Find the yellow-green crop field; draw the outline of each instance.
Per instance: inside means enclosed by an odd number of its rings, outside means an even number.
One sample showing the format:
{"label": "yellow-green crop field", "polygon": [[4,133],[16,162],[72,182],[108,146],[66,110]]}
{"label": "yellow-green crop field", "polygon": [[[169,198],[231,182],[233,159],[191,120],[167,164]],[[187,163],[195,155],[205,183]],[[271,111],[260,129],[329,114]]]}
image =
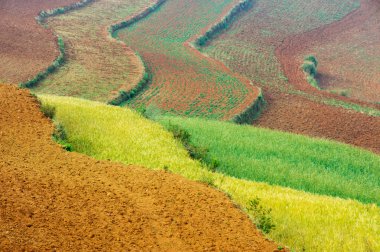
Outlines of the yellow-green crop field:
{"label": "yellow-green crop field", "polygon": [[[44,104],[50,104],[56,107],[56,121],[62,124],[68,133],[68,141],[72,144],[75,151],[81,152],[99,159],[108,159],[126,164],[138,164],[153,169],[167,169],[190,179],[205,182],[216,187],[225,192],[243,209],[247,210],[249,201],[258,198],[265,209],[272,209],[270,216],[271,220],[275,226],[268,235],[268,237],[297,251],[380,251],[380,208],[374,204],[364,204],[357,201],[313,194],[298,190],[235,178],[219,173],[210,172],[199,162],[191,159],[186,151],[176,139],[159,124],[148,120],[127,108],[114,107],[95,102],[72,98],[43,95],[41,98]],[[256,214],[248,210],[251,216]]]}

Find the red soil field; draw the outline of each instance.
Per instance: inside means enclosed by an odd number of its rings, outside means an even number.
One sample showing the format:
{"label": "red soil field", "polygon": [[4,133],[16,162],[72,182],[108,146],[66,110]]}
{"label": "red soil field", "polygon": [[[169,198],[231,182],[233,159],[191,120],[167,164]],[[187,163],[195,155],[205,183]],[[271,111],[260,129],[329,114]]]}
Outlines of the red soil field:
{"label": "red soil field", "polygon": [[[303,97],[294,95],[285,95],[267,90],[266,94],[269,94],[269,108],[258,121],[257,124],[261,126],[314,136],[333,139],[368,149],[380,154],[380,118],[365,115],[358,112],[354,112],[339,108],[330,106],[309,100]],[[370,104],[328,93],[324,91],[319,91],[311,86],[306,80],[305,76],[300,69],[304,56],[310,53],[310,47],[318,43],[323,44],[327,40],[337,38],[343,32],[347,30],[351,31],[360,27],[365,21],[371,17],[379,10],[379,2],[363,0],[361,4],[361,8],[349,14],[342,20],[305,33],[289,37],[276,49],[276,54],[289,81],[295,88],[311,94],[316,94],[322,97],[328,97],[356,103],[362,105],[372,107],[377,107]],[[369,90],[374,86],[363,88],[363,93],[377,93],[380,89]],[[326,73],[321,65],[322,76]],[[348,39],[354,35],[346,34]],[[323,81],[322,77],[322,85],[326,85]],[[321,64],[326,64],[323,60]],[[354,61],[350,64],[356,64]],[[359,81],[358,85],[362,85]]]}
{"label": "red soil field", "polygon": [[190,46],[189,43],[228,13],[238,1],[232,1],[228,4],[224,1],[187,1],[171,0],[165,2],[159,10],[152,14],[146,19],[141,21],[131,28],[120,31],[118,35],[129,46],[140,53],[153,76],[152,82],[148,89],[127,103],[135,108],[143,105],[155,105],[164,110],[187,116],[196,116],[223,119],[230,119],[234,116],[243,112],[246,108],[257,100],[260,90],[247,79],[231,71],[222,63],[206,56]]}
{"label": "red soil field", "polygon": [[34,77],[39,72],[47,68],[54,60],[58,55],[56,39],[51,31],[45,29],[35,22],[35,18],[41,10],[55,8],[77,2],[76,0],[0,0],[0,80],[4,82],[16,84]]}
{"label": "red soil field", "polygon": [[[379,108],[377,105],[317,90],[308,83],[300,67],[302,61],[294,60],[295,55],[300,55],[298,51],[307,41],[301,42],[297,39],[304,37],[302,30],[300,35],[295,35],[295,31],[307,29],[309,28],[297,28],[297,25],[306,23],[323,25],[315,20],[302,19],[294,21],[292,17],[282,16],[278,17],[272,13],[273,6],[267,5],[265,1],[258,1],[250,12],[245,14],[231,25],[229,30],[210,43],[210,48],[205,51],[222,60],[233,70],[247,76],[255,81],[255,85],[262,87],[267,106],[254,125],[257,126],[316,137],[331,139],[364,148],[380,153],[380,118],[324,104],[326,98],[352,102],[367,107]],[[285,81],[282,75],[283,71],[289,81]],[[297,93],[297,89],[303,91],[306,95]],[[323,27],[334,26],[335,22]],[[297,18],[298,12],[292,14]],[[260,8],[260,12],[254,12]],[[287,50],[291,47],[295,50]],[[316,0],[313,4],[317,6]],[[339,9],[339,5],[334,7]]]}
{"label": "red soil field", "polygon": [[380,102],[380,2],[376,0],[362,0],[360,8],[354,11],[341,20],[319,28],[287,38],[277,50],[279,58],[283,66],[285,73],[291,82],[295,84],[300,90],[310,89],[310,85],[305,80],[305,76],[299,69],[305,55],[312,54],[316,56],[319,62],[318,73],[318,78],[320,86],[324,89],[340,92],[348,91],[348,96],[369,102]]}
{"label": "red soil field", "polygon": [[49,250],[77,251],[82,250],[189,251],[219,250],[230,251],[276,251],[277,246],[263,237],[256,229],[247,216],[231,202],[224,194],[202,184],[185,180],[180,176],[164,172],[150,171],[140,167],[126,166],[105,161],[98,161],[77,153],[66,152],[58,145],[51,140],[53,125],[39,110],[39,105],[27,90],[20,90],[13,86],[0,85],[0,195],[0,250],[34,251]]}
{"label": "red soil field", "polygon": [[286,94],[264,90],[265,98],[269,105],[267,107],[255,124],[262,127],[311,136],[316,137],[331,139],[350,144],[370,150],[376,153],[380,153],[380,117],[373,117],[357,112],[349,111],[345,109],[331,106],[312,101],[301,96]]}

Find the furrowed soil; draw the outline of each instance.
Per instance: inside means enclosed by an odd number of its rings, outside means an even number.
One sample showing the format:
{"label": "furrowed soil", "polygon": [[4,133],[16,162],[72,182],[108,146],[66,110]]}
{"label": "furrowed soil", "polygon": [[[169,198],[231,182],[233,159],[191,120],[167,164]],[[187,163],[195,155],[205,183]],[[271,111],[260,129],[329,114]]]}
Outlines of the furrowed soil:
{"label": "furrowed soil", "polygon": [[305,81],[304,74],[299,69],[305,55],[314,54],[319,61],[318,74],[318,80],[322,89],[326,90],[368,102],[380,102],[380,2],[376,0],[361,0],[361,7],[348,15],[340,21],[315,29],[309,32],[303,33],[287,38],[280,47],[279,59],[287,76],[291,82],[299,84],[303,86],[310,86]]}
{"label": "furrowed soil", "polygon": [[180,0],[167,0],[160,8],[145,19],[119,32],[117,36],[129,46],[140,53],[153,76],[152,82],[146,90],[128,102],[129,106],[136,107],[153,105],[163,110],[186,116],[197,116],[218,119],[230,119],[243,111],[257,99],[260,92],[249,80],[233,72],[220,62],[205,56],[188,44],[194,40],[228,13],[238,1],[230,0],[205,1],[201,0],[188,1]]}
{"label": "furrowed soil", "polygon": [[17,83],[22,82],[34,77],[37,73],[47,68],[54,60],[58,56],[58,52],[56,40],[52,32],[41,27],[35,20],[35,18],[41,10],[55,8],[77,2],[77,0],[1,0],[0,4],[0,81],[7,83]]}
{"label": "furrowed soil", "polygon": [[[253,9],[234,22],[227,31],[211,42],[203,51],[212,57],[223,61],[233,70],[245,75],[256,82],[254,83],[263,88],[264,97],[267,102],[267,107],[254,124],[258,126],[317,137],[332,139],[364,148],[380,153],[380,118],[367,115],[363,113],[338,107],[337,102],[349,102],[376,109],[377,105],[362,102],[323,91],[319,91],[306,82],[305,77],[300,69],[301,62],[292,63],[287,71],[283,62],[288,62],[286,57],[292,57],[292,53],[297,54],[294,50],[285,55],[282,50],[288,38],[311,31],[345,18],[345,16],[358,8],[359,1],[329,1],[321,0],[310,2],[294,0],[291,5],[285,1],[279,5],[278,1],[259,1],[255,2]],[[295,79],[290,75],[289,71],[296,72],[299,78]],[[327,105],[329,101],[337,106]],[[290,40],[298,45],[297,40]]]}
{"label": "furrowed soil", "polygon": [[152,251],[163,250],[167,251],[210,250],[245,251],[276,251],[276,245],[262,237],[246,215],[239,210],[225,195],[202,184],[188,181],[179,176],[163,172],[148,171],[141,167],[125,166],[105,161],[98,161],[77,153],[66,152],[51,139],[53,124],[39,112],[39,105],[27,90],[20,90],[15,87],[2,85],[0,89],[0,158],[0,250],[119,250]]}
{"label": "furrowed soil", "polygon": [[135,53],[123,43],[111,38],[108,32],[108,27],[115,23],[125,20],[134,15],[153,5],[155,1],[147,0],[132,0],[128,1],[118,0],[101,0],[94,2],[90,5],[63,15],[49,18],[47,24],[56,33],[63,38],[65,43],[66,55],[66,59],[65,63],[59,70],[51,74],[34,89],[34,92],[79,97],[104,102],[109,101],[118,96],[120,90],[129,91],[137,85],[141,78],[144,71],[143,65],[141,61]]}

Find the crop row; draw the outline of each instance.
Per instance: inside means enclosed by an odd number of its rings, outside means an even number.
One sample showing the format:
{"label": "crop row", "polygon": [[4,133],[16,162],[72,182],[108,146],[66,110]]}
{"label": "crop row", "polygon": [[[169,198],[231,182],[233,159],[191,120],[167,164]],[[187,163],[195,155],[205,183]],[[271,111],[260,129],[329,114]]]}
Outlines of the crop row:
{"label": "crop row", "polygon": [[[163,110],[183,115],[229,119],[243,111],[257,100],[258,91],[245,80],[229,71],[218,62],[204,56],[185,46],[186,42],[222,15],[231,8],[233,1],[229,1],[222,3],[198,1],[189,2],[177,1],[170,1],[161,6],[161,9],[138,23],[118,32],[118,36],[128,45],[141,54],[152,73],[152,81],[148,89],[128,102],[132,107],[148,106],[152,104]],[[215,10],[210,13],[210,9]]]}
{"label": "crop row", "polygon": [[114,101],[120,99],[120,94],[135,92],[145,85],[146,74],[144,74],[144,67],[141,58],[133,51],[124,44],[111,38],[109,32],[109,27],[116,24],[122,20],[128,20],[136,15],[135,13],[140,13],[150,7],[151,1],[145,0],[139,0],[132,3],[119,0],[112,0],[110,1],[97,1],[92,3],[90,7],[78,9],[67,14],[49,18],[46,23],[53,31],[61,36],[66,41],[66,61],[60,70],[49,76],[38,85],[33,91],[37,93],[47,93],[61,95],[74,96],[106,102]]}

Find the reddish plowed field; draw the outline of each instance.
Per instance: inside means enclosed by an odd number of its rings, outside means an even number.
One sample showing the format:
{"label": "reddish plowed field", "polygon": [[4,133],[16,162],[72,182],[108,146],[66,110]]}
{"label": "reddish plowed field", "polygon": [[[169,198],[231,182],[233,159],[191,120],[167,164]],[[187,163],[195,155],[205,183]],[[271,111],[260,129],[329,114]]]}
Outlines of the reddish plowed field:
{"label": "reddish plowed field", "polygon": [[322,88],[331,91],[339,93],[345,92],[347,96],[370,102],[380,102],[380,2],[376,0],[361,0],[361,8],[351,13],[340,21],[315,29],[311,31],[287,38],[279,48],[278,55],[286,75],[299,89],[304,89],[309,86],[305,81],[305,77],[298,67],[302,64],[304,55],[312,54],[316,56],[319,62],[318,74],[318,79]]}
{"label": "reddish plowed field", "polygon": [[147,90],[130,101],[129,104],[136,107],[153,104],[164,110],[184,115],[225,119],[229,119],[240,113],[256,100],[259,94],[259,89],[255,87],[245,78],[232,72],[222,63],[207,57],[188,45],[189,42],[227,14],[237,1],[206,1],[196,0],[192,1],[174,0],[168,0],[155,12],[145,19],[133,26],[120,32],[119,36],[129,46],[140,53],[147,64],[153,76],[152,83]]}
{"label": "reddish plowed field", "polygon": [[334,107],[311,101],[301,96],[284,94],[268,91],[264,91],[269,105],[255,124],[263,127],[312,136],[317,137],[332,139],[361,147],[380,153],[380,117],[371,117],[361,113],[346,110],[342,108]]}
{"label": "reddish plowed field", "polygon": [[54,60],[58,55],[57,44],[51,31],[45,29],[38,24],[34,19],[41,10],[49,9],[67,5],[78,1],[76,0],[0,0],[0,80],[9,83],[18,83],[34,77],[39,72],[47,68]]}
{"label": "reddish plowed field", "polygon": [[0,85],[0,195],[0,250],[57,250],[68,251],[90,250],[179,251],[202,251],[206,250],[243,251],[274,251],[277,246],[259,234],[247,216],[232,204],[225,195],[204,185],[186,180],[179,176],[163,172],[153,172],[139,167],[125,166],[104,161],[97,161],[80,154],[65,152],[50,139],[53,127],[50,121],[42,116],[37,103],[26,90],[19,90],[12,86]]}
{"label": "reddish plowed field", "polygon": [[[329,98],[339,99],[349,102],[355,102],[363,106],[376,107],[375,105],[355,100],[326,92],[317,90],[307,83],[304,75],[300,68],[302,62],[288,59],[300,54],[294,50],[283,53],[288,47],[303,44],[297,40],[297,35],[314,29],[327,23],[334,25],[334,16],[343,18],[356,6],[350,1],[339,2],[335,1],[312,1],[312,3],[293,0],[291,6],[281,2],[268,0],[264,1],[256,1],[253,9],[234,22],[228,31],[220,36],[207,47],[205,51],[213,57],[223,60],[231,69],[248,76],[264,89],[264,97],[268,102],[267,108],[261,115],[255,125],[279,130],[332,139],[362,147],[380,153],[380,117],[373,117],[324,104],[324,99]],[[295,95],[297,89],[306,92],[306,95],[299,94]],[[285,75],[290,81],[286,81]],[[325,63],[321,62],[321,67]]]}

